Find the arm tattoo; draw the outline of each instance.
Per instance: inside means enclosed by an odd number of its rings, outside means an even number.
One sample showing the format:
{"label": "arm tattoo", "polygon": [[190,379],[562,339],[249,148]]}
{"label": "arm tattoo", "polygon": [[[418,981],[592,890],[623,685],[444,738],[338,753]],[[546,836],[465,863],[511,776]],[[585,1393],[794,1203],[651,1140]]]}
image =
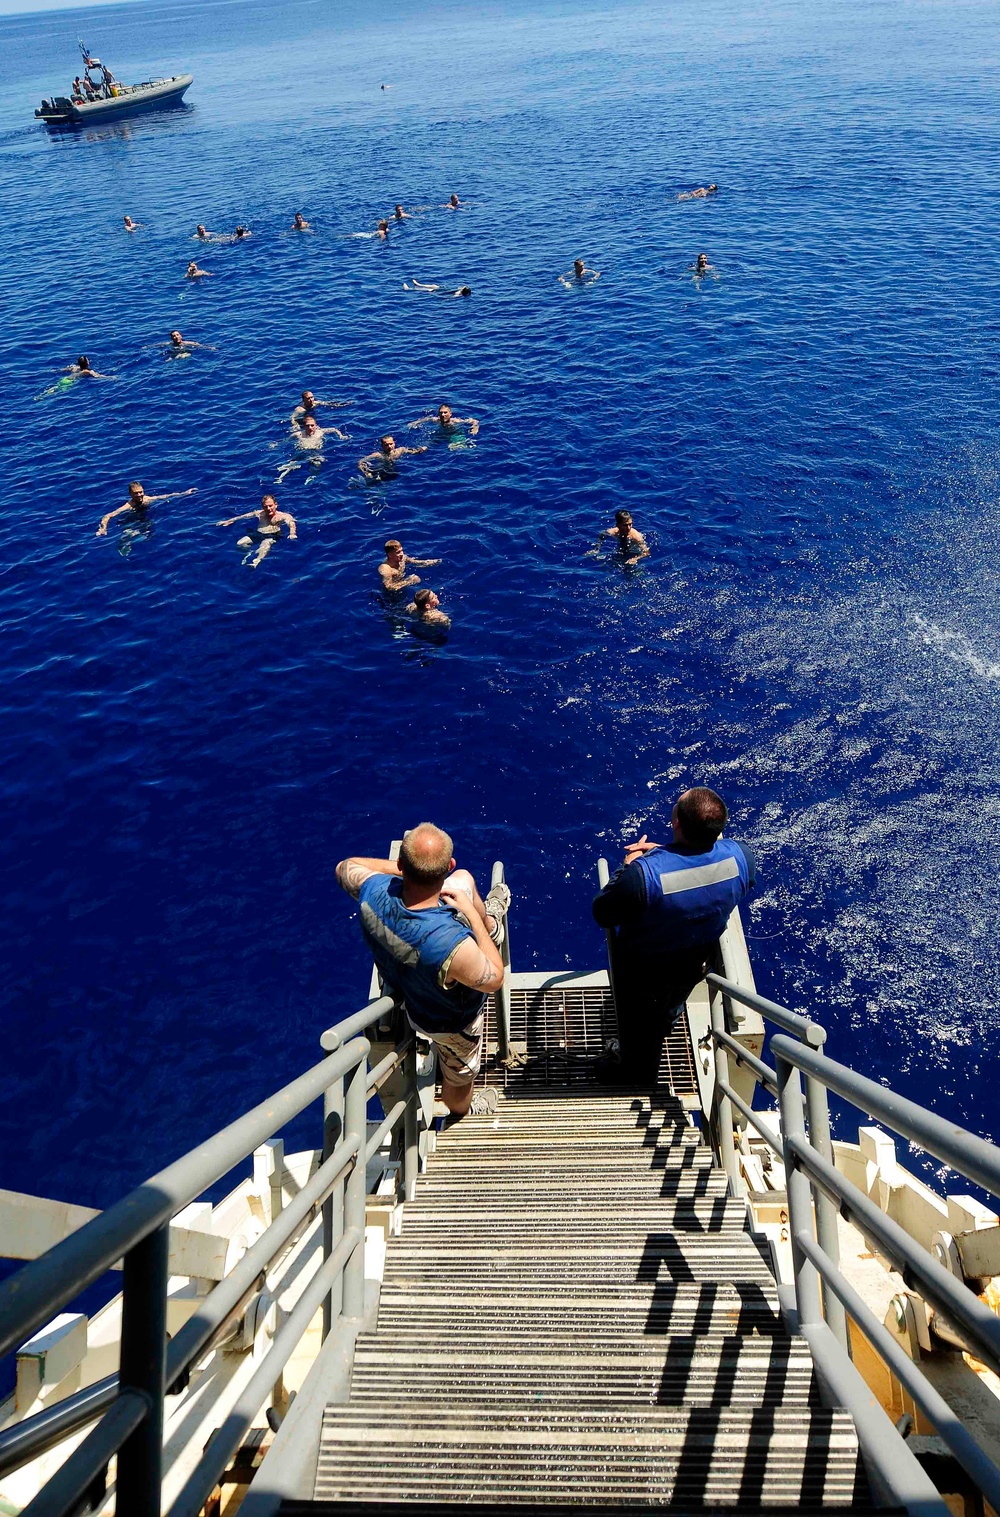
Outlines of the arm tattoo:
{"label": "arm tattoo", "polygon": [[361,886],[371,873],[369,869],[348,859],[338,867],[337,873],[339,882],[344,889],[357,901]]}
{"label": "arm tattoo", "polygon": [[482,954],[482,959],[480,971],[476,981],[476,988],[480,988],[484,986],[494,977],[495,973],[494,967],[490,963],[486,956]]}

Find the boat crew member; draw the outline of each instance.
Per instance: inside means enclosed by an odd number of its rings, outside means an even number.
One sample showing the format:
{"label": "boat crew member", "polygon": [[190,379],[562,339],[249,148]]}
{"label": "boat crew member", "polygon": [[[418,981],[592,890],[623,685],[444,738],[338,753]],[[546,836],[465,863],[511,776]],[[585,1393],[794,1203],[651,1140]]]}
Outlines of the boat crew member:
{"label": "boat crew member", "polygon": [[359,471],[368,479],[392,478],[396,476],[395,464],[398,459],[406,455],[416,455],[427,451],[426,445],[418,447],[397,446],[392,435],[385,435],[380,440],[379,450],[363,457],[358,462]]}
{"label": "boat crew member", "polygon": [[474,1083],[481,1061],[485,998],[504,983],[504,966],[497,946],[503,941],[504,919],[511,899],[507,886],[497,885],[483,902],[468,870],[456,870],[451,837],[433,824],[422,823],[404,835],[398,861],[360,857],[347,858],[337,865],[337,881],[360,905],[361,930],[388,993],[401,1000],[410,1026],[435,1045],[441,1072],[443,1101],[454,1115],[463,1116],[472,1106]]}
{"label": "boat crew member", "polygon": [[[228,527],[242,520],[255,519],[257,524],[253,531],[237,539],[237,547],[247,550],[244,564],[250,559],[250,567],[256,568],[270,552],[276,538],[280,536],[283,525],[288,527],[289,540],[297,540],[297,525],[295,519],[288,513],[279,510],[274,495],[266,494],[262,497],[261,510],[241,514],[236,517],[219,521],[216,526]],[[256,554],[251,558],[255,546]]]}
{"label": "boat crew member", "polygon": [[558,281],[568,288],[575,284],[585,283],[591,284],[601,277],[600,272],[586,266],[583,259],[577,257],[574,261],[572,270],[560,275]]}
{"label": "boat crew member", "polygon": [[156,495],[147,495],[139,481],[133,481],[128,485],[129,498],[123,505],[105,515],[101,520],[95,536],[107,536],[108,527],[111,520],[126,514],[139,519],[144,519],[150,506],[175,498],[181,498],[196,493],[196,486],[183,491]]}
{"label": "boat crew member", "polygon": [[650,1083],[656,1080],[661,1048],[693,987],[705,976],[711,954],[734,908],[755,885],[755,863],[750,849],[720,836],[729,816],[721,796],[706,787],[685,790],[674,806],[671,816],[673,839],[665,847],[642,838],[626,847],[623,866],[593,901],[593,917],[600,927],[617,929],[612,958],[621,1051],[620,1065],[610,1058],[599,1061],[599,1075],[604,1079]]}
{"label": "boat crew member", "polygon": [[463,418],[454,416],[449,406],[441,403],[436,413],[432,412],[410,423],[409,428],[416,428],[436,420],[443,432],[450,433],[460,426],[468,426],[472,436],[477,435],[479,428],[479,420],[473,417]]}
{"label": "boat crew member", "polygon": [[311,224],[306,220],[301,212],[296,212],[293,223],[293,230],[304,230],[311,229]]}
{"label": "boat crew member", "polygon": [[188,263],[185,277],[192,280],[207,277],[213,277],[210,272],[200,269],[195,261],[193,260]]}
{"label": "boat crew member", "polygon": [[427,560],[409,557],[404,551],[401,543],[394,538],[385,542],[385,560],[377,568],[383,587],[387,591],[396,592],[420,583],[419,575],[407,573],[410,567],[430,567],[440,564],[440,559]]}
{"label": "boat crew member", "polygon": [[617,540],[615,545],[626,562],[635,563],[639,558],[648,556],[649,549],[643,536],[634,526],[631,514],[628,510],[620,509],[615,512],[615,525],[601,532],[595,555],[599,555],[600,548],[606,540]]}
{"label": "boat crew member", "polygon": [[408,613],[414,616],[420,625],[448,628],[451,624],[450,619],[440,608],[440,601],[435,592],[428,588],[423,588],[415,592],[414,599],[406,608]]}
{"label": "boat crew member", "polygon": [[314,414],[317,408],[321,407],[330,408],[342,408],[353,403],[351,401],[318,400],[311,390],[306,389],[301,392],[301,403],[294,408],[290,418],[292,422],[299,421],[305,414]]}

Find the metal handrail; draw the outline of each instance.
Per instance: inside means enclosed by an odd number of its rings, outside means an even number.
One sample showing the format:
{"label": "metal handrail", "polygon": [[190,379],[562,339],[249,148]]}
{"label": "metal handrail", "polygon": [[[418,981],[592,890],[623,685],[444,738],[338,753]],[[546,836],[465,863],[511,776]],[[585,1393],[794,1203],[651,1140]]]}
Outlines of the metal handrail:
{"label": "metal handrail", "polygon": [[771,1092],[777,1095],[777,1080],[776,1071],[758,1058],[726,1032],[713,1030],[713,1036],[717,1044],[725,1048],[738,1062],[748,1068],[756,1075],[758,1082]]}
{"label": "metal handrail", "polygon": [[[822,1282],[824,1301],[836,1300],[903,1385],[992,1506],[1000,1497],[1000,1468],[963,1427],[955,1413],[844,1276],[822,1237],[814,1236],[814,1208],[817,1231],[825,1208],[833,1208],[900,1272],[904,1280],[960,1331],[972,1352],[995,1371],[1000,1370],[1000,1321],[980,1298],[835,1167],[832,1153],[824,1153],[803,1120],[802,1076],[813,1089],[831,1090],[993,1193],[1000,1194],[1000,1149],[826,1056],[780,1033],[769,1039],[777,1073],[797,1312],[800,1325],[813,1350],[818,1372],[833,1384],[843,1372],[823,1328],[819,1289]],[[867,1456],[878,1470],[889,1470],[898,1456],[890,1441],[899,1434],[871,1427]]]}
{"label": "metal handrail", "polygon": [[[0,1474],[19,1467],[90,1423],[96,1424],[25,1509],[34,1517],[54,1517],[76,1510],[81,1500],[102,1481],[109,1459],[118,1454],[116,1506],[131,1517],[159,1517],[161,1496],[164,1396],[184,1389],[191,1367],[215,1345],[263,1287],[267,1269],[311,1226],[322,1206],[325,1224],[333,1206],[335,1225],[323,1229],[322,1262],[174,1504],[172,1512],[199,1510],[281,1372],[317,1308],[335,1300],[343,1316],[359,1320],[364,1310],[365,1163],[405,1118],[404,1176],[408,1196],[416,1179],[419,1116],[412,1035],[369,1072],[370,1041],[359,1035],[394,1005],[383,996],[327,1031],[322,1040],[329,1056],[19,1271],[0,1288],[0,1354],[16,1346],[109,1267],[123,1259],[121,1358],[118,1376],[110,1376],[0,1434]],[[165,1331],[169,1224],[175,1215],[321,1095],[325,1098],[323,1161],[168,1345]],[[406,1071],[406,1092],[369,1140],[366,1114],[367,1096],[400,1064]]]}
{"label": "metal handrail", "polygon": [[708,985],[723,992],[729,998],[757,1011],[764,1017],[801,1039],[812,1047],[820,1047],[826,1040],[826,1030],[819,1024],[761,996],[754,991],[749,991],[713,971],[705,975]]}
{"label": "metal handrail", "polygon": [[356,1065],[363,1053],[360,1040],[350,1043],[201,1144],[23,1268],[0,1287],[0,1356],[9,1352],[143,1240],[169,1224],[174,1215],[221,1178],[325,1091],[331,1083]]}
{"label": "metal handrail", "polygon": [[[721,1159],[734,1194],[742,1193],[741,1175],[735,1147],[733,1111],[734,1107],[773,1150],[776,1146],[772,1137],[756,1117],[751,1108],[732,1088],[729,1072],[729,1053],[752,1072],[771,1093],[778,1094],[777,1073],[731,1037],[727,1024],[728,1002],[736,1000],[793,1034],[814,1050],[826,1041],[826,1030],[811,1018],[795,1013],[715,973],[705,976],[709,986],[710,1034],[715,1050],[715,1123]],[[817,1150],[832,1161],[833,1153],[826,1088],[820,1081],[807,1077],[805,1106],[810,1137]],[[831,1258],[839,1262],[839,1237],[835,1204],[822,1192],[816,1199],[816,1221],[820,1242]],[[826,1320],[845,1354],[850,1357],[850,1336],[846,1313],[837,1295],[824,1289],[823,1300]]]}
{"label": "metal handrail", "polygon": [[802,1047],[781,1036],[774,1036],[770,1041],[771,1050],[808,1075],[820,1080],[822,1084],[955,1169],[995,1196],[1000,1196],[1000,1149],[987,1141],[824,1055]]}
{"label": "metal handrail", "polygon": [[818,1270],[826,1283],[837,1295],[850,1315],[917,1404],[966,1471],[980,1488],[995,1512],[1000,1510],[1000,1471],[958,1419],[954,1411],[934,1387],[885,1326],[881,1323],[862,1298],[813,1238],[803,1232],[797,1236],[798,1245]]}

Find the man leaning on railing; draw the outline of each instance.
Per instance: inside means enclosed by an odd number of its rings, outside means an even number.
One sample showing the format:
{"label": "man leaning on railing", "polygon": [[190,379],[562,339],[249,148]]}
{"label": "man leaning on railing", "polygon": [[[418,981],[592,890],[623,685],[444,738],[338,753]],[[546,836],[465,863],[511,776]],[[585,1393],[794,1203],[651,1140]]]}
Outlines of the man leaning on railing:
{"label": "man leaning on railing", "polygon": [[470,1109],[481,1060],[486,995],[501,988],[505,971],[499,951],[511,894],[503,883],[493,886],[484,903],[468,870],[456,870],[451,837],[431,823],[422,823],[404,835],[397,861],[360,857],[347,858],[337,866],[338,883],[359,902],[363,935],[381,976],[387,993],[402,1001],[410,1026],[436,1046],[441,1073],[443,1101],[455,1116],[464,1116]]}
{"label": "man leaning on railing", "polygon": [[669,1034],[690,992],[706,973],[709,957],[734,908],[751,891],[755,881],[755,861],[750,848],[720,837],[729,815],[721,797],[706,787],[684,791],[671,813],[672,841],[665,845],[649,842],[645,835],[626,847],[622,867],[593,901],[593,918],[605,929],[617,928],[612,957],[621,1053],[598,1060],[598,1077],[606,1083],[655,1082],[663,1040]]}

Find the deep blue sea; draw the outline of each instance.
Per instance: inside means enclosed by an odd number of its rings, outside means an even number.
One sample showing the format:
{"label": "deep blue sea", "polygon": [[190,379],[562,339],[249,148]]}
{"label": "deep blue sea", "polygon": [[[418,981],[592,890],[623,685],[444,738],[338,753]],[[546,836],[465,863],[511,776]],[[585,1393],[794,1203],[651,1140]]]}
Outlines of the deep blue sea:
{"label": "deep blue sea", "polygon": [[[588,915],[597,859],[640,831],[662,835],[679,789],[707,782],[729,799],[733,832],[758,851],[761,887],[746,924],[759,987],[829,1023],[831,1053],[997,1138],[1000,615],[998,602],[1000,335],[1000,63],[996,6],[986,0],[670,0],[584,1],[143,0],[132,5],[0,20],[0,196],[6,209],[1,288],[3,547],[1,554],[3,1056],[0,1077],[0,1185],[102,1206],[313,1061],[320,1030],[364,1001],[370,971],[333,867],[345,853],[382,853],[404,827],[429,818],[453,832],[459,861],[482,876],[502,857],[511,886],[514,968],[598,967],[604,942]],[[196,77],[184,109],[70,134],[47,133],[31,111],[78,70],[78,34],[126,80],[189,68]],[[220,520],[254,508],[290,454],[287,419],[302,387],[352,404],[327,416],[350,434],[275,490],[300,530],[253,570]],[[442,565],[422,572],[454,623],[445,641],[421,641],[378,600],[376,569],[387,536]],[[384,485],[365,486],[356,459],[442,401],[482,424],[472,447],[431,446]],[[154,510],[148,535],[94,534],[134,478],[151,493],[198,489]],[[586,553],[623,505],[653,550],[636,571]],[[83,381],[43,396],[81,351],[115,382]],[[381,242],[366,235],[396,202],[422,208]],[[196,223],[254,232],[245,244],[191,242]],[[207,347],[169,363],[159,346],[173,327]],[[412,277],[474,292],[457,301],[403,290]],[[557,280],[579,255],[602,277],[570,290]],[[676,198],[709,180],[721,188],[708,202]],[[716,273],[696,283],[688,266],[704,250]],[[213,277],[196,286],[182,277],[192,255]],[[314,230],[288,231],[300,209]]]}

